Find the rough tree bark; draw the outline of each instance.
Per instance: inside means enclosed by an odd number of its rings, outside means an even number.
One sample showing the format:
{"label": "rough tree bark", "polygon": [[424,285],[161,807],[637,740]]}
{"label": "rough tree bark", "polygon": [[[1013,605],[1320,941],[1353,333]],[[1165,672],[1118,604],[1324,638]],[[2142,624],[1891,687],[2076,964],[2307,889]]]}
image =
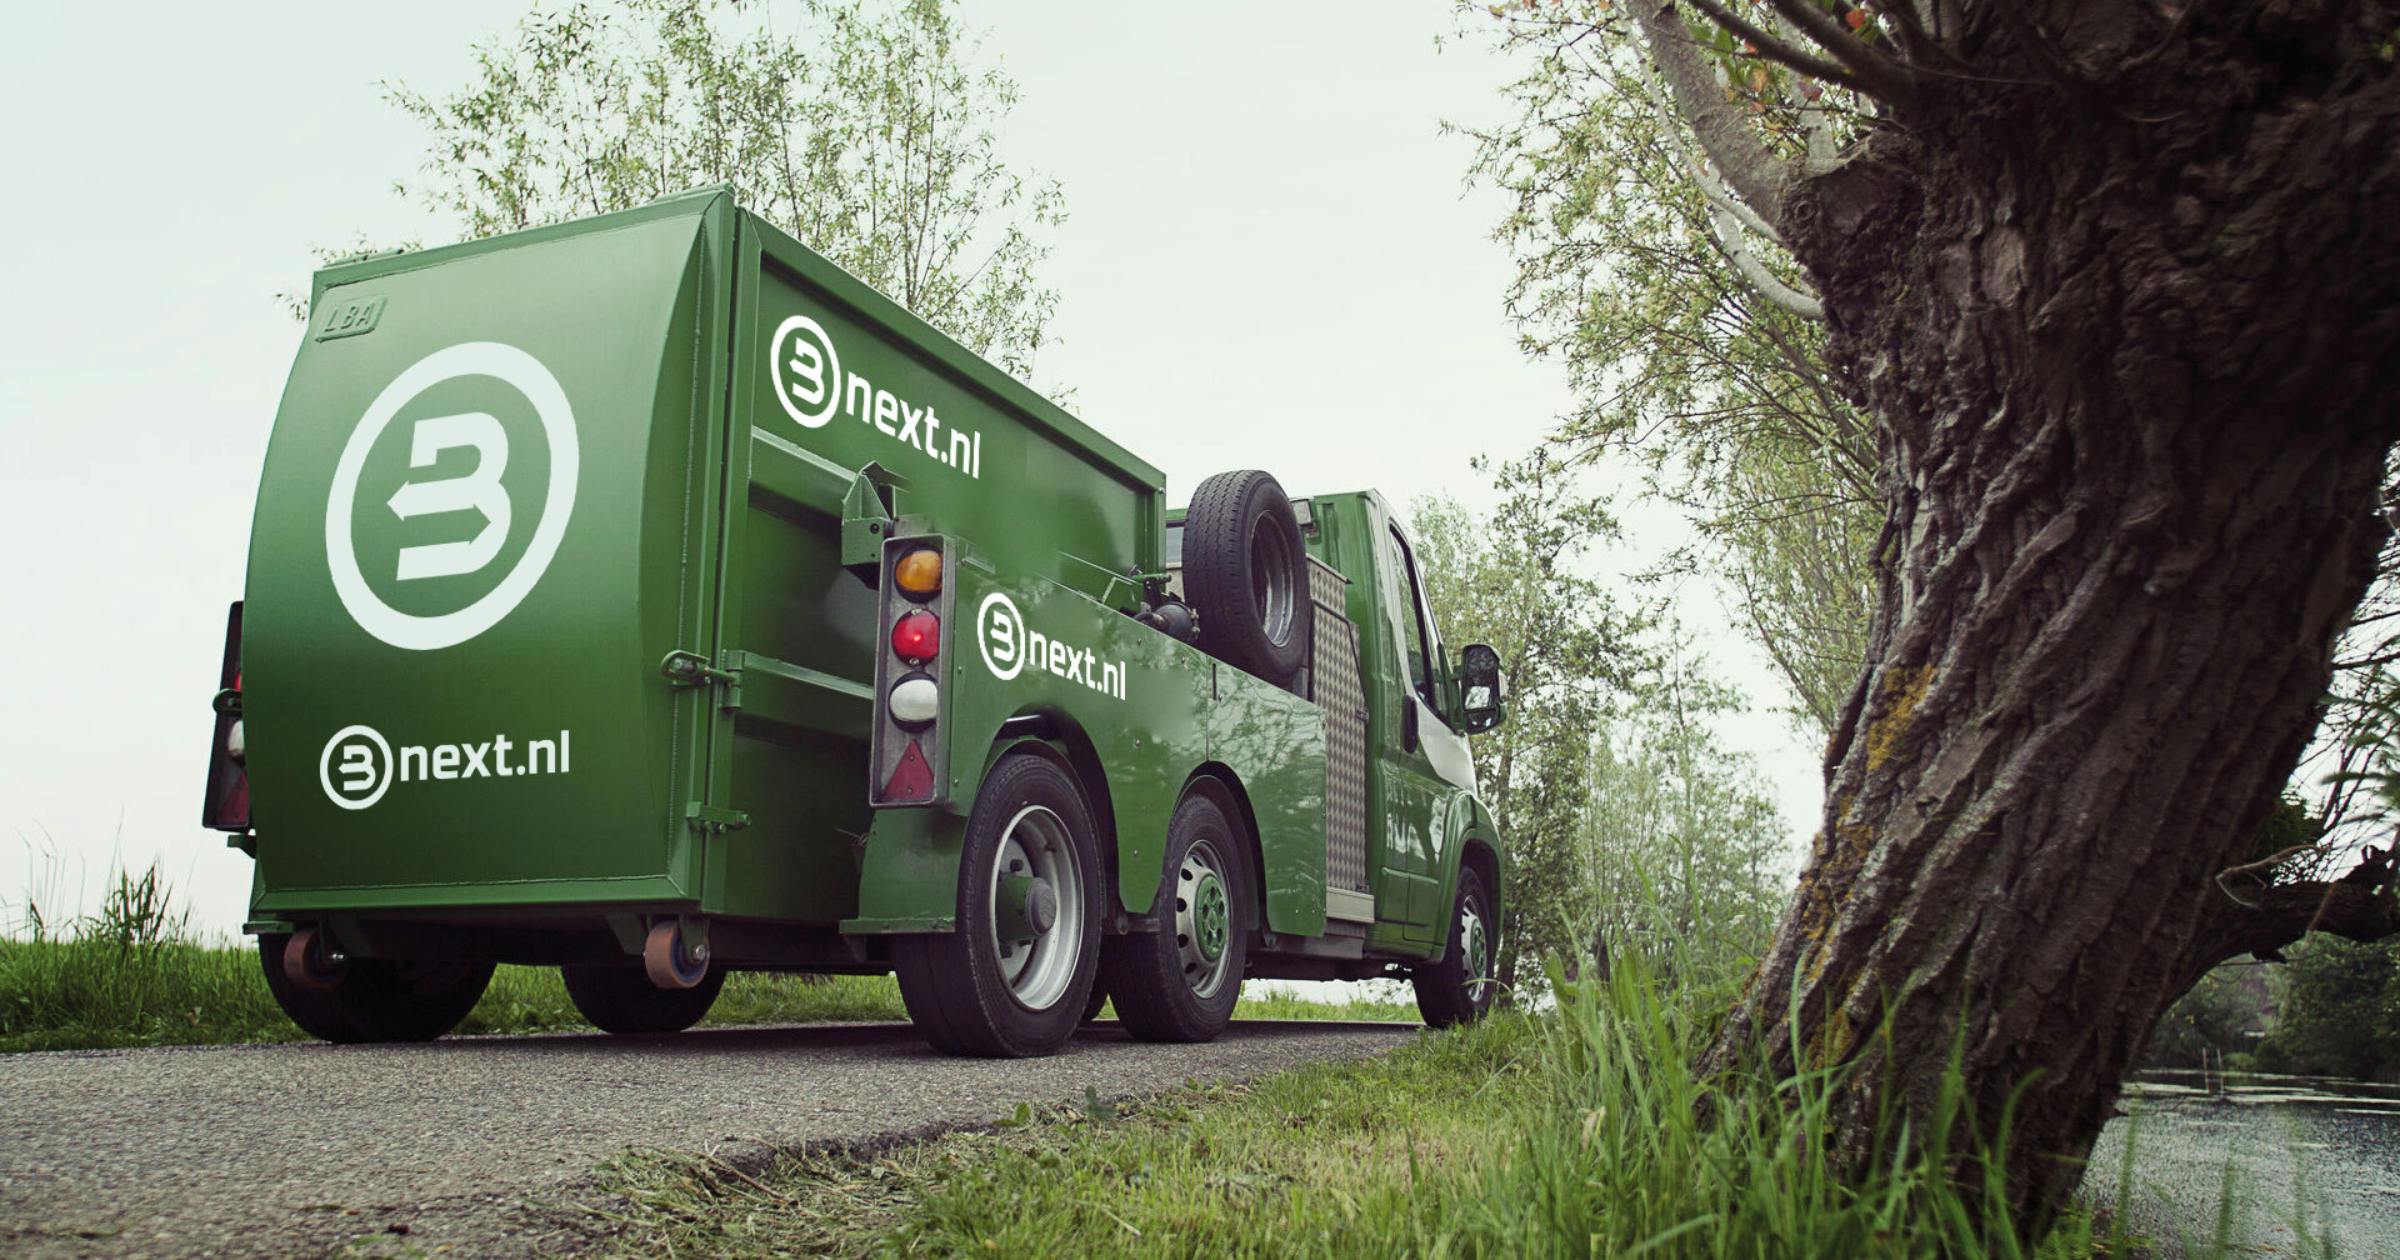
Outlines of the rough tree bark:
{"label": "rough tree bark", "polygon": [[[2214,962],[2326,927],[2371,937],[2400,927],[2390,888],[2309,886],[2236,902],[2214,878],[2244,859],[2316,724],[2336,638],[2367,586],[2385,530],[2377,504],[2400,410],[2400,88],[2390,54],[2400,3],[2329,0],[1893,0],[1873,6],[1882,37],[1871,45],[1827,26],[1810,0],[1640,0],[1632,7],[1678,105],[1730,184],[1771,219],[1822,296],[1833,363],[1881,421],[1887,527],[1869,665],[1827,749],[1824,825],[1773,945],[1709,1058],[1712,1068],[1850,1065],[1831,1139],[1863,1154],[1882,1108],[1927,1106],[1955,1045],[1987,1137],[2013,1099],[2010,1199],[2022,1222],[2038,1228],[2067,1194],[2155,1017]],[[1844,76],[1879,101],[1880,116],[1839,167],[1817,175],[1733,146],[1747,140],[1679,21],[1683,13],[1734,25],[1768,57]]]}

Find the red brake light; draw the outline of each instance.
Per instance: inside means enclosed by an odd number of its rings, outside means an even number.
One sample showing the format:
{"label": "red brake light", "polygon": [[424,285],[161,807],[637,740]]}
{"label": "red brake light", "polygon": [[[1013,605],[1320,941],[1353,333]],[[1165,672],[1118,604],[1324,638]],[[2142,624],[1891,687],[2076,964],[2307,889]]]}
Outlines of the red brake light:
{"label": "red brake light", "polygon": [[250,801],[246,770],[242,707],[242,604],[237,601],[229,609],[225,643],[218,680],[219,689],[210,705],[214,716],[202,816],[203,827],[241,834],[250,829]]}
{"label": "red brake light", "polygon": [[938,653],[940,645],[940,623],[937,615],[922,609],[907,612],[894,625],[891,637],[892,648],[898,656],[913,663],[922,663],[931,659]]}

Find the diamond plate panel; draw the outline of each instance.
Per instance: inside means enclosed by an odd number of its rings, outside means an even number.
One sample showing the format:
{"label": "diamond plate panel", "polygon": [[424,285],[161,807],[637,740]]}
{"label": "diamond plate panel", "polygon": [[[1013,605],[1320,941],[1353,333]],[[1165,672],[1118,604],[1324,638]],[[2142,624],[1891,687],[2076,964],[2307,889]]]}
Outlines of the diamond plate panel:
{"label": "diamond plate panel", "polygon": [[1346,578],[1312,556],[1309,568],[1314,615],[1309,678],[1311,697],[1328,714],[1327,857],[1329,888],[1369,893],[1366,865],[1367,801],[1367,711],[1360,669],[1357,628],[1346,616]]}

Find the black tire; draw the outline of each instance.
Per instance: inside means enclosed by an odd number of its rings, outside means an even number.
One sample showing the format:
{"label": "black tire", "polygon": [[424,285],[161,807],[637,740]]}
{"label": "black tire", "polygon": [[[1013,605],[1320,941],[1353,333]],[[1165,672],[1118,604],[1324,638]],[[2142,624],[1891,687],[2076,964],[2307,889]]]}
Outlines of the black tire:
{"label": "black tire", "polygon": [[1251,893],[1244,869],[1243,836],[1215,800],[1195,793],[1178,805],[1169,826],[1164,885],[1152,907],[1158,930],[1109,938],[1102,952],[1102,979],[1115,1000],[1120,1023],[1136,1039],[1158,1042],[1200,1042],[1215,1039],[1230,1021],[1243,981]]}
{"label": "black tire", "polygon": [[[1109,993],[1103,982],[1097,976],[1079,1023],[1086,1026],[1096,1022],[1109,1001]],[[1107,944],[1103,942],[1103,957],[1105,958]]]}
{"label": "black tire", "polygon": [[560,969],[564,984],[576,1009],[594,1026],[609,1033],[630,1035],[676,1033],[691,1027],[706,1015],[724,985],[727,973],[721,968],[711,967],[698,986],[686,989],[662,989],[652,982],[640,963],[562,965]]}
{"label": "black tire", "polygon": [[488,985],[495,967],[491,961],[351,959],[342,962],[325,987],[302,987],[286,974],[283,961],[288,935],[268,934],[259,936],[262,965],[269,989],[282,1009],[301,1029],[320,1039],[337,1044],[430,1041],[450,1032],[472,1010]]}
{"label": "black tire", "polygon": [[[894,938],[894,968],[910,1019],[935,1048],[951,1054],[990,1057],[1031,1057],[1052,1054],[1073,1037],[1097,973],[1105,875],[1083,795],[1069,772],[1039,753],[1017,753],[1003,758],[987,777],[968,820],[961,858],[955,931]],[[1030,927],[1039,915],[1004,913],[1001,892],[1013,878],[1024,897],[1014,905],[1029,907],[1034,882],[1049,885],[1054,918],[1046,927]],[[1002,942],[1004,925],[1015,939]],[[1075,887],[1064,887],[1071,870]]]}
{"label": "black tire", "polygon": [[[1417,969],[1411,976],[1423,1022],[1436,1029],[1477,1021],[1488,1013],[1497,995],[1497,983],[1490,978],[1497,928],[1496,910],[1479,871],[1472,866],[1461,866],[1458,892],[1444,956],[1439,963]],[[1479,930],[1482,936],[1479,945],[1470,938]]]}
{"label": "black tire", "polygon": [[1272,476],[1260,470],[1219,473],[1200,483],[1186,512],[1182,548],[1185,591],[1199,618],[1199,645],[1213,656],[1276,684],[1286,685],[1306,661],[1311,610],[1306,557],[1297,522],[1285,492]]}

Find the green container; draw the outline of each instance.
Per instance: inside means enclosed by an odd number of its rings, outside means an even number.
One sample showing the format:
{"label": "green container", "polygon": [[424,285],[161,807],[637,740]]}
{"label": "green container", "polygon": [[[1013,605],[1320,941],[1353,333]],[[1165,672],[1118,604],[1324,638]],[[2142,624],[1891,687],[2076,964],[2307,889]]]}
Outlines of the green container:
{"label": "green container", "polygon": [[830,926],[857,914],[877,596],[850,566],[874,561],[886,505],[913,530],[969,537],[988,569],[1105,598],[1130,574],[1160,569],[1162,475],[759,219],[710,190],[617,214],[455,247],[336,265],[317,275],[309,326],[278,414],[259,493],[244,614],[244,704],[261,922],[381,913],[428,921],[600,911],[720,915]]}

